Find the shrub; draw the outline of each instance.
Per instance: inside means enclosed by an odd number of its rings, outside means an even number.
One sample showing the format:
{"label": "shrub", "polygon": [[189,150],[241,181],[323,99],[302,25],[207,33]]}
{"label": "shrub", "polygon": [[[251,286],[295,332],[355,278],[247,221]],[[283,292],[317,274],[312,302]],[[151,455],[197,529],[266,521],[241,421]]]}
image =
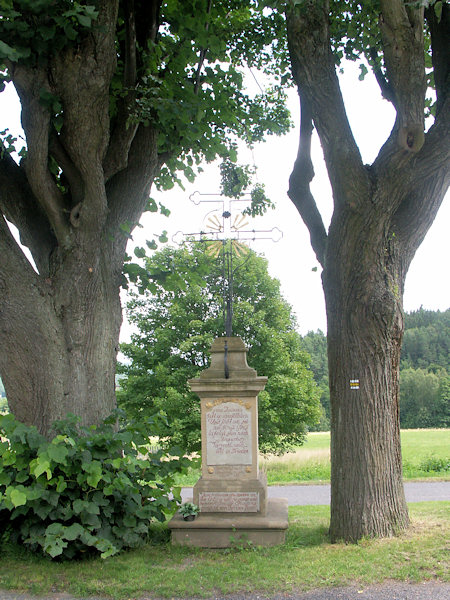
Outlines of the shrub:
{"label": "shrub", "polygon": [[149,453],[147,445],[151,427],[156,427],[161,416],[136,424],[129,424],[118,431],[113,427],[119,415],[115,414],[100,426],[87,428],[79,426],[75,417],[69,416],[67,420],[55,423],[56,437],[49,442],[34,429],[15,420],[14,415],[0,415],[0,534],[33,550],[40,550],[52,557],[72,558],[98,553],[104,558],[115,554],[122,549],[136,547],[148,539],[151,523],[155,520],[162,521],[176,509],[176,501],[180,499],[178,490],[173,499],[169,495],[174,482],[173,475],[187,469],[190,460],[182,457],[169,456],[161,450]]}
{"label": "shrub", "polygon": [[450,459],[438,457],[434,455],[430,455],[421,462],[419,466],[420,469],[426,472],[450,472]]}
{"label": "shrub", "polygon": [[7,399],[4,397],[0,397],[0,414],[4,414],[8,413],[8,408]]}

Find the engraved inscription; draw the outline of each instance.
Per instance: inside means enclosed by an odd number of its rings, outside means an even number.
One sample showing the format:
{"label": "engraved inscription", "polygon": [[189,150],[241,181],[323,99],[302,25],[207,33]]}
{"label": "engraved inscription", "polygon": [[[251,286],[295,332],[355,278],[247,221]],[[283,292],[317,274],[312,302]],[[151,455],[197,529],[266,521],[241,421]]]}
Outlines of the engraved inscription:
{"label": "engraved inscription", "polygon": [[237,402],[224,402],[212,408],[206,414],[207,465],[247,465],[252,463],[251,424],[251,411]]}
{"label": "engraved inscription", "polygon": [[201,512],[259,512],[259,496],[258,492],[201,492],[199,495],[199,507]]}
{"label": "engraved inscription", "polygon": [[[206,476],[209,479],[217,479],[221,480],[226,479],[230,480],[241,479],[249,479],[253,469],[249,466],[245,467],[244,465],[217,465],[214,467],[208,467],[208,472]],[[212,469],[212,472],[209,470]]]}

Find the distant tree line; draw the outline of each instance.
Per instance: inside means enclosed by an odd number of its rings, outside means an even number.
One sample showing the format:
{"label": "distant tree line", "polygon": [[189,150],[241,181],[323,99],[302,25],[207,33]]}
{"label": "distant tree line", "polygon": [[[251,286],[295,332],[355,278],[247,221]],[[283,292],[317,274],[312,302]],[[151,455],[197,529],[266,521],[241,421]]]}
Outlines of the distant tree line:
{"label": "distant tree line", "polygon": [[[401,356],[400,385],[400,422],[402,428],[450,427],[450,361],[449,357],[450,335],[450,309],[442,312],[428,310],[422,308],[405,314],[405,331]],[[326,337],[322,331],[310,332],[303,337],[303,347],[311,356],[311,368],[321,393],[322,417],[320,422],[316,427],[317,431],[329,429],[330,408],[328,380]]]}

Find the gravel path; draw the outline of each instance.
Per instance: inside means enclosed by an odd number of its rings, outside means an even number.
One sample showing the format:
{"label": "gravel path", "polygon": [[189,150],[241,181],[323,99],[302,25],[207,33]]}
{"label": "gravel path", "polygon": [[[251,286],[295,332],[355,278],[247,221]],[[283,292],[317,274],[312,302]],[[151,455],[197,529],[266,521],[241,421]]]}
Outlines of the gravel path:
{"label": "gravel path", "polygon": [[[270,596],[270,600],[449,600],[450,596],[450,584],[430,582],[418,584],[413,584],[392,582],[388,584],[360,587],[355,586],[335,588],[325,588],[309,591],[311,592],[288,595],[278,595]],[[214,600],[269,600],[266,596],[252,595],[235,595],[224,597],[215,597]]]}
{"label": "gravel path", "polygon": [[[357,586],[315,589],[305,593],[283,594],[276,594],[269,597],[264,595],[250,594],[223,596],[213,596],[208,600],[450,600],[450,584],[430,582],[415,584],[391,582],[387,584],[361,587]],[[56,593],[40,597],[0,590],[0,600],[105,600],[97,597],[89,597],[75,598],[67,594]],[[151,596],[146,596],[139,600],[158,600]],[[171,600],[185,600],[175,598]]]}

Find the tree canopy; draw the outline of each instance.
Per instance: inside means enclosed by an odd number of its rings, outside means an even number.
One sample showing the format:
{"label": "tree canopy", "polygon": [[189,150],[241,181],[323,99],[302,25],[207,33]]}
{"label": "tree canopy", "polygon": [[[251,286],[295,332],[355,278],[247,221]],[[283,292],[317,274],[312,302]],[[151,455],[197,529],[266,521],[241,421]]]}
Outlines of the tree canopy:
{"label": "tree canopy", "polygon": [[401,367],[421,368],[428,369],[440,367],[450,373],[450,309],[442,312],[421,309],[405,314],[405,332],[402,349],[401,360]]}
{"label": "tree canopy", "polygon": [[[192,243],[179,249],[167,248],[146,259],[146,269],[176,273],[180,280],[174,289],[158,285],[153,293],[145,292],[143,297],[136,295],[128,304],[129,319],[138,329],[129,344],[122,344],[121,348],[128,361],[119,370],[127,376],[120,380],[119,404],[131,417],[148,416],[161,409],[167,414],[169,426],[165,432],[169,443],[175,443],[189,451],[200,450],[200,404],[196,395],[190,392],[187,381],[209,366],[209,350],[213,340],[224,333],[223,304],[223,273],[221,260],[210,257],[204,244]],[[249,348],[248,362],[260,374],[268,377],[266,388],[259,395],[259,447],[262,452],[281,453],[303,443],[307,429],[319,419],[318,391],[309,367],[310,357],[301,347],[301,339],[295,328],[295,320],[290,307],[280,294],[279,282],[267,273],[267,260],[250,250],[247,255],[235,260],[233,335],[240,335]]]}

